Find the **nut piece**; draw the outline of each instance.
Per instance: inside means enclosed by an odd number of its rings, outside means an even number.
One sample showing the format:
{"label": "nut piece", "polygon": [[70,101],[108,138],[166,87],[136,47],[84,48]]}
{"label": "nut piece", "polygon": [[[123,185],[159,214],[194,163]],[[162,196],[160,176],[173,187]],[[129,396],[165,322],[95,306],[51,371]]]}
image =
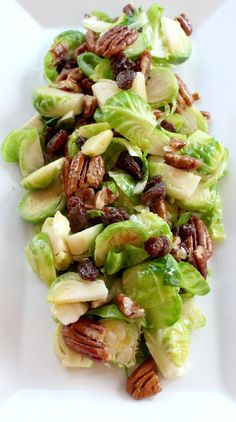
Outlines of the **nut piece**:
{"label": "nut piece", "polygon": [[95,52],[96,40],[96,35],[92,30],[88,30],[85,35],[86,41],[86,50],[93,53]]}
{"label": "nut piece", "polygon": [[102,181],[105,174],[105,166],[103,158],[100,156],[95,156],[90,159],[90,161],[87,172],[87,182],[90,186],[94,188],[98,188]]}
{"label": "nut piece", "polygon": [[172,138],[170,142],[170,146],[173,151],[178,151],[184,147],[185,145],[186,144],[182,141],[178,139]]}
{"label": "nut piece", "polygon": [[97,192],[95,196],[94,207],[101,210],[107,205],[111,204],[118,198],[119,194],[118,192],[115,194],[108,188],[104,186],[101,190]]}
{"label": "nut piece", "polygon": [[201,114],[208,120],[212,119],[211,118],[211,113],[207,111],[201,111]]}
{"label": "nut piece", "polygon": [[97,106],[97,101],[96,97],[88,95],[84,95],[82,103],[82,106],[83,118],[86,119],[92,116],[94,113]]}
{"label": "nut piece", "polygon": [[193,251],[193,255],[195,259],[197,269],[202,275],[206,280],[208,274],[207,265],[207,260],[205,254],[205,250],[202,246],[198,246],[196,250]]}
{"label": "nut piece", "polygon": [[176,129],[173,124],[165,120],[162,120],[162,122],[160,124],[162,128],[170,132],[172,132],[176,133]]}
{"label": "nut piece", "polygon": [[162,389],[160,383],[159,378],[157,374],[157,370],[156,365],[153,359],[149,358],[134,370],[132,374],[128,377],[126,388],[127,392],[135,399],[138,400],[150,397],[161,392]]}
{"label": "nut piece", "polygon": [[183,81],[180,77],[179,75],[175,74],[176,77],[179,85],[179,93],[182,98],[184,101],[186,105],[190,107],[193,103],[193,99],[191,94],[189,90]]}
{"label": "nut piece", "polygon": [[102,324],[98,322],[94,322],[88,319],[84,318],[80,318],[77,322],[67,325],[62,328],[62,333],[63,339],[66,345],[75,352],[87,357],[96,361],[106,363],[109,359],[109,354],[107,349],[103,341],[105,330]]}
{"label": "nut piece", "polygon": [[130,15],[136,10],[134,6],[134,5],[129,3],[129,4],[126,5],[123,9],[123,13],[124,13],[129,16]]}
{"label": "nut piece", "polygon": [[64,196],[65,195],[67,194],[68,184],[69,171],[71,162],[71,158],[69,157],[65,157],[65,158],[62,170],[60,176],[63,189]]}
{"label": "nut piece", "polygon": [[81,180],[81,177],[83,173],[84,168],[87,164],[88,163],[88,159],[84,153],[80,152],[72,159],[68,175],[67,191],[67,195],[72,195],[77,189],[78,185]]}
{"label": "nut piece", "polygon": [[179,169],[188,170],[194,170],[198,169],[201,165],[201,160],[195,158],[187,155],[179,155],[169,152],[168,152],[164,154],[164,159],[167,164],[171,166]]}
{"label": "nut piece", "polygon": [[153,112],[154,116],[155,114],[156,119],[158,119],[162,116],[163,112],[161,110],[157,109],[153,110]]}
{"label": "nut piece", "polygon": [[194,225],[196,230],[197,241],[197,245],[203,247],[205,250],[205,256],[207,260],[212,256],[213,251],[212,242],[208,231],[206,226],[202,220],[198,217],[194,215],[191,220],[191,221]]}
{"label": "nut piece", "polygon": [[120,294],[116,296],[116,301],[117,305],[120,310],[126,317],[131,319],[135,318],[144,317],[145,315],[145,310],[142,308],[135,302],[128,297],[121,293]]}
{"label": "nut piece", "polygon": [[147,240],[144,245],[146,250],[150,256],[157,257],[162,257],[166,255],[169,251],[169,239],[165,236],[162,236],[158,237],[152,237]]}
{"label": "nut piece", "polygon": [[83,43],[78,47],[76,49],[74,53],[74,56],[75,60],[76,60],[78,56],[86,51],[87,51],[87,43],[85,42]]}
{"label": "nut piece", "polygon": [[138,71],[144,74],[145,79],[146,83],[150,75],[151,66],[152,58],[151,53],[149,50],[145,50],[139,57],[136,63],[136,71]]}
{"label": "nut piece", "polygon": [[115,26],[99,38],[96,44],[96,54],[105,57],[109,58],[120,53],[126,49],[130,45],[134,43],[138,37],[138,31],[134,30],[135,29],[130,29],[126,26]]}
{"label": "nut piece", "polygon": [[187,36],[190,36],[192,33],[193,27],[192,29],[192,24],[188,17],[185,13],[181,13],[180,15],[175,18],[180,24],[182,28]]}
{"label": "nut piece", "polygon": [[54,153],[56,152],[65,145],[68,139],[68,134],[65,130],[61,129],[50,139],[46,146],[46,152],[49,153]]}
{"label": "nut piece", "polygon": [[192,95],[192,99],[195,103],[195,101],[199,101],[201,98],[201,96],[199,92],[194,92]]}
{"label": "nut piece", "polygon": [[186,109],[186,104],[184,100],[180,94],[178,94],[177,99],[176,108],[176,112],[180,114]]}
{"label": "nut piece", "polygon": [[158,199],[157,200],[152,207],[152,212],[157,214],[165,221],[169,220],[168,219],[168,213],[165,200],[162,198]]}

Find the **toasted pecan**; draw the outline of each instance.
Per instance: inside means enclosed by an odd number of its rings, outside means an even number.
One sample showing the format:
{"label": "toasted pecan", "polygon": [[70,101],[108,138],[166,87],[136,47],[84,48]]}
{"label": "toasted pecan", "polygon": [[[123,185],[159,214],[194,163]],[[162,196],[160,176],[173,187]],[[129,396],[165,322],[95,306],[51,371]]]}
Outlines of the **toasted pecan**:
{"label": "toasted pecan", "polygon": [[103,158],[100,156],[95,156],[90,159],[90,162],[88,167],[87,176],[87,181],[90,187],[97,188],[101,185],[104,175],[105,175],[105,166]]}
{"label": "toasted pecan", "polygon": [[179,75],[175,74],[176,77],[179,85],[179,93],[182,98],[187,106],[190,107],[193,103],[193,99],[191,94],[185,83],[183,81]]}
{"label": "toasted pecan", "polygon": [[164,155],[164,159],[167,164],[171,166],[179,169],[188,170],[194,170],[198,169],[201,165],[201,160],[195,158],[187,155],[178,155],[171,152],[166,152]]}
{"label": "toasted pecan", "polygon": [[84,95],[82,103],[82,108],[83,118],[86,119],[87,119],[93,115],[97,106],[97,101],[96,97],[88,95]]}
{"label": "toasted pecan", "polygon": [[143,308],[141,308],[139,304],[138,304],[122,293],[120,293],[120,294],[116,296],[116,303],[120,310],[126,317],[131,319],[136,318],[144,317],[145,316],[145,312]]}
{"label": "toasted pecan", "polygon": [[182,28],[188,37],[189,36],[191,35],[193,30],[191,21],[185,13],[181,13],[180,15],[175,18],[180,24]]}
{"label": "toasted pecan", "polygon": [[67,191],[67,195],[71,195],[72,194],[76,191],[85,165],[88,160],[88,159],[84,153],[80,152],[72,159],[72,160],[68,174]]}
{"label": "toasted pecan", "polygon": [[105,57],[111,57],[120,53],[126,49],[130,45],[134,43],[138,37],[138,31],[128,28],[128,26],[115,26],[104,34],[99,38],[96,44],[96,54]]}
{"label": "toasted pecan", "polygon": [[149,358],[134,370],[128,378],[126,388],[127,392],[135,399],[138,400],[150,397],[161,392],[162,389],[160,383],[155,362],[154,362],[153,358]]}

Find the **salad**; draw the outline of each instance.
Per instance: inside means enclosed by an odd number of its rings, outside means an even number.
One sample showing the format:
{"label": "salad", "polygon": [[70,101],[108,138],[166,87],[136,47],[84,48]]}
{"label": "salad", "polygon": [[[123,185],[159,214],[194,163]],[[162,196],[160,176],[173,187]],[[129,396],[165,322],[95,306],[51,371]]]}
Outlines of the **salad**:
{"label": "salad", "polygon": [[56,36],[44,58],[43,69],[46,84],[34,90],[32,100],[37,114],[18,129],[11,131],[2,144],[2,156],[6,162],[18,162],[22,178],[20,184],[25,191],[19,204],[19,213],[24,220],[34,224],[35,235],[25,249],[25,255],[32,269],[48,287],[47,298],[55,324],[53,343],[56,355],[65,367],[89,368],[96,362],[124,369],[127,376],[126,390],[135,399],[142,399],[161,392],[162,378],[175,378],[185,373],[193,331],[204,326],[205,318],[194,299],[210,292],[210,273],[207,262],[212,255],[214,244],[225,239],[218,182],[226,174],[228,150],[209,133],[210,113],[199,110],[194,104],[200,99],[199,93],[191,93],[177,72],[177,66],[190,58],[192,25],[185,13],[173,19],[163,16],[163,8],[154,3],[147,11],[129,3],[115,20],[103,12],[97,10],[85,15],[83,21],[84,31],[68,30]]}

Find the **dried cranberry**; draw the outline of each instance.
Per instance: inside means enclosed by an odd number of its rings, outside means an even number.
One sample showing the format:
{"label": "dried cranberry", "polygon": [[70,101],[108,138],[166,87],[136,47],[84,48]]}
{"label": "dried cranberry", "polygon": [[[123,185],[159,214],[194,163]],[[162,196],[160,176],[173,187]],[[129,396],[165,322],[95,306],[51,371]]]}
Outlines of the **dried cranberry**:
{"label": "dried cranberry", "polygon": [[68,134],[65,130],[61,129],[53,136],[47,144],[46,149],[46,151],[49,153],[53,153],[57,151],[67,142],[68,138]]}
{"label": "dried cranberry", "polygon": [[88,138],[87,138],[83,136],[79,136],[76,141],[76,143],[81,149],[83,145],[84,145]]}
{"label": "dried cranberry", "polygon": [[103,218],[103,222],[105,225],[109,225],[114,223],[122,221],[129,220],[130,217],[128,213],[123,208],[119,207],[118,208],[112,207],[105,207],[103,210],[104,214]]}
{"label": "dried cranberry", "polygon": [[160,125],[161,125],[162,128],[170,132],[176,133],[176,129],[173,124],[165,120],[163,120]]}
{"label": "dried cranberry", "polygon": [[116,82],[119,88],[125,90],[127,90],[131,88],[136,75],[136,72],[133,70],[126,70],[119,73],[116,78]]}
{"label": "dried cranberry", "polygon": [[148,182],[143,193],[142,194],[141,199],[141,203],[147,206],[152,207],[153,207],[158,199],[163,199],[166,195],[166,183],[162,181],[162,177],[160,176],[155,176]]}
{"label": "dried cranberry", "polygon": [[98,276],[99,272],[95,265],[95,264],[92,260],[88,258],[84,258],[78,263],[77,267],[77,271],[81,277],[81,278],[85,280],[94,281]]}
{"label": "dried cranberry", "polygon": [[194,235],[195,233],[195,229],[193,225],[191,224],[184,224],[180,226],[179,227],[179,235],[182,241],[184,241],[189,237]]}
{"label": "dried cranberry", "polygon": [[161,237],[153,237],[148,239],[145,243],[145,249],[148,253],[150,256],[157,257],[162,257],[166,255],[168,253],[169,249],[169,240],[168,238],[164,236],[159,236]]}
{"label": "dried cranberry", "polygon": [[69,212],[68,215],[68,219],[70,223],[71,230],[74,232],[77,232],[86,228],[87,228],[89,219],[87,213],[86,214],[86,209],[84,204],[80,198],[73,197],[72,196],[67,203],[67,207]]}
{"label": "dried cranberry", "polygon": [[116,168],[124,170],[137,180],[141,180],[143,178],[142,163],[141,159],[138,158],[140,157],[134,157],[130,156],[128,152],[126,151],[125,151],[120,154],[118,161],[116,163]]}
{"label": "dried cranberry", "polygon": [[132,60],[128,59],[125,55],[121,53],[113,58],[112,61],[112,69],[116,76],[121,72],[127,70],[134,70],[136,65]]}

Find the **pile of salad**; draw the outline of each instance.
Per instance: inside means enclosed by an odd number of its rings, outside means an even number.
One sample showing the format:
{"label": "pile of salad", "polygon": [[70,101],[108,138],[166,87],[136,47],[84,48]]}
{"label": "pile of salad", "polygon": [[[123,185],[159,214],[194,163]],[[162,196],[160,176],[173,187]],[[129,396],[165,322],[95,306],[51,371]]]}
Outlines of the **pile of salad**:
{"label": "pile of salad", "polygon": [[210,113],[198,110],[194,104],[200,99],[199,93],[191,93],[177,72],[176,66],[190,58],[192,25],[185,13],[173,19],[163,17],[163,8],[155,3],[147,10],[129,3],[115,20],[102,11],[93,11],[83,19],[84,32],[73,30],[64,31],[55,38],[45,57],[43,66],[46,85],[36,88],[33,93],[33,105],[38,113],[20,128],[9,133],[2,145],[2,155],[6,162],[18,162],[22,176],[20,186],[26,190],[18,206],[22,218],[35,226],[35,235],[24,251],[32,270],[48,285],[47,300],[51,305],[51,315],[55,322],[54,346],[56,354],[65,367],[89,368],[96,362],[125,369],[127,380],[126,390],[135,400],[149,397],[161,391],[161,378],[175,378],[186,371],[192,331],[205,325],[205,318],[195,302],[195,296],[205,295],[210,291],[208,261],[212,254],[212,245],[224,239],[220,196],[218,190],[218,182],[226,173],[228,153],[226,148],[210,134],[208,124]]}

